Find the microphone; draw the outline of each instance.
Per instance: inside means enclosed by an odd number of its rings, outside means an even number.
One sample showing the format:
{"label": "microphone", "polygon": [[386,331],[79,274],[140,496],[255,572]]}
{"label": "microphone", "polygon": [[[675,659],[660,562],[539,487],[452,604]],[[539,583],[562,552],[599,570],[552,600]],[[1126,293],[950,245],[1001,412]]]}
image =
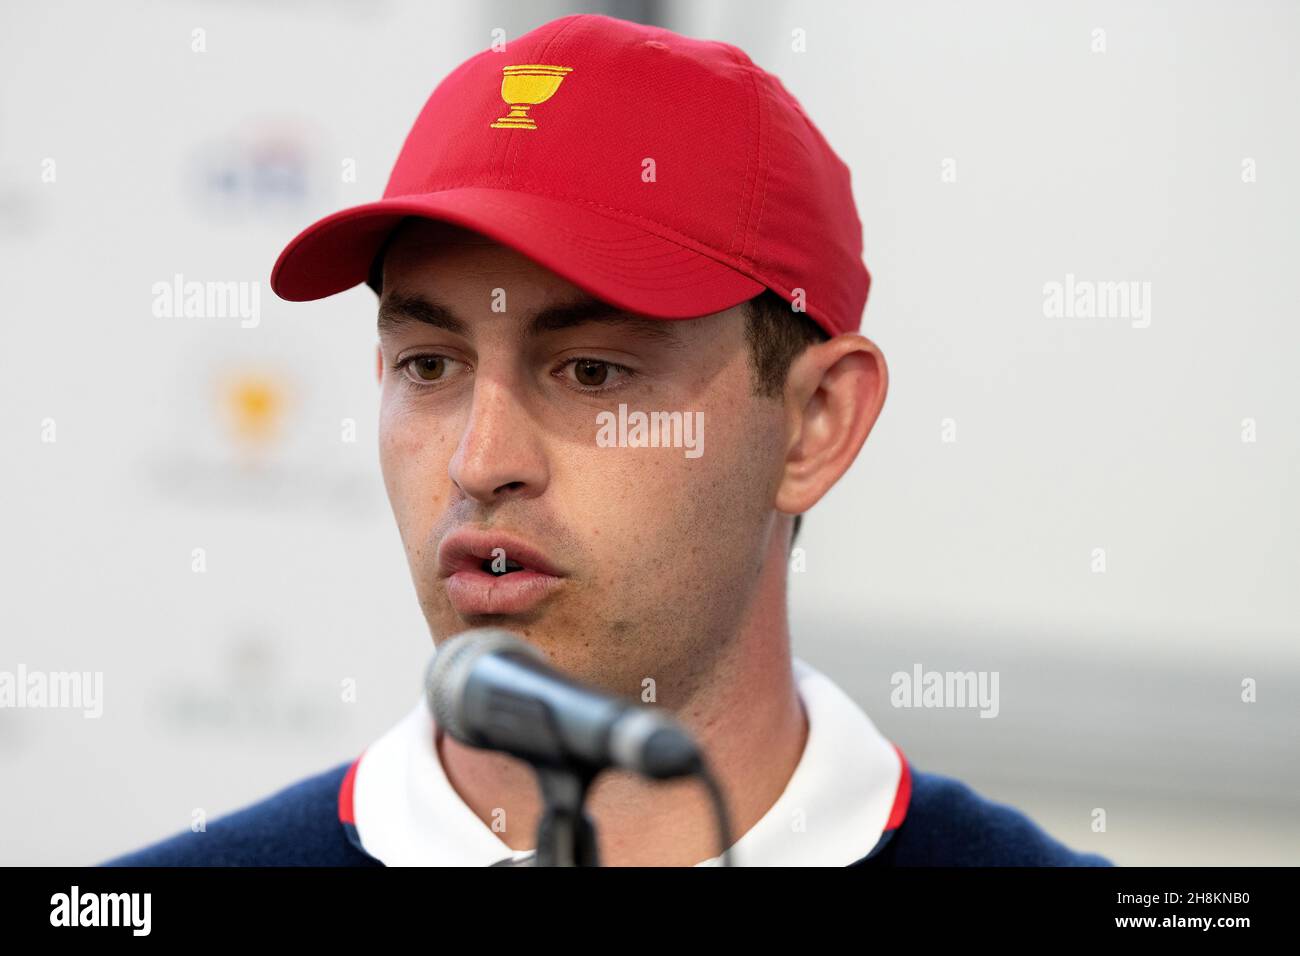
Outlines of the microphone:
{"label": "microphone", "polygon": [[612,767],[628,770],[659,780],[702,773],[704,761],[692,737],[672,718],[629,700],[587,687],[552,667],[540,650],[508,631],[491,627],[468,630],[446,641],[435,654],[426,672],[425,694],[437,725],[466,745],[509,753],[538,767],[562,770],[578,768],[590,774]]}

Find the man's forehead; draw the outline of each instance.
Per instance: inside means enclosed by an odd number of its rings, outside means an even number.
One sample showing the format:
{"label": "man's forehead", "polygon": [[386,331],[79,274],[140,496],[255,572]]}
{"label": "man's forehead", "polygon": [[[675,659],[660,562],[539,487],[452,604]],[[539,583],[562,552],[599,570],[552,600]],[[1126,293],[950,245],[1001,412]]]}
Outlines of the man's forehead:
{"label": "man's forehead", "polygon": [[[516,310],[514,314],[521,325],[520,334],[533,337],[591,324],[618,327],[621,331],[674,348],[682,347],[683,341],[679,331],[681,323],[653,318],[630,312],[579,291],[572,294],[549,298],[532,308]],[[442,300],[428,290],[412,291],[396,285],[381,296],[378,313],[378,330],[381,336],[392,335],[415,326],[432,327],[463,336],[471,335],[475,315],[459,311],[454,304]],[[489,311],[486,305],[474,312]]]}
{"label": "man's forehead", "polygon": [[[540,266],[517,251],[485,234],[450,223],[410,216],[401,222],[390,234],[385,243],[383,255],[386,267],[391,261],[406,264],[435,257],[460,258],[471,255],[489,262],[497,260],[515,265],[527,264],[540,270]],[[564,282],[562,278],[543,269],[557,281]]]}
{"label": "man's forehead", "polygon": [[[459,335],[469,335],[475,318],[486,312],[516,319],[522,335],[536,336],[597,322],[676,349],[683,345],[682,323],[636,313],[596,298],[568,280],[513,249],[481,233],[446,222],[412,217],[403,221],[390,236],[386,246],[378,318],[378,333],[391,335],[415,325],[433,326]],[[509,286],[501,286],[501,280],[513,280]],[[504,293],[504,302],[493,301]]]}
{"label": "man's forehead", "polygon": [[514,249],[483,234],[445,222],[409,217],[396,227],[381,250],[382,264],[379,287],[384,290],[394,286],[406,287],[405,292],[420,292],[436,286],[442,289],[442,298],[449,300],[459,289],[477,297],[485,290],[492,295],[500,287],[509,297],[546,298],[555,300],[580,298],[585,295],[576,285]]}
{"label": "man's forehead", "polygon": [[465,245],[501,245],[490,237],[480,232],[445,221],[412,216],[401,221],[394,229],[389,241],[413,244],[432,242]]}

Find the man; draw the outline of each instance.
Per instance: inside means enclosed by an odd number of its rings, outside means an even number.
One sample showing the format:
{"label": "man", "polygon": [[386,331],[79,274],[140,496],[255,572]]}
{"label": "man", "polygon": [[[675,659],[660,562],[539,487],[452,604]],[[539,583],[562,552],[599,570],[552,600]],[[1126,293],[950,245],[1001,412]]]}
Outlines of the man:
{"label": "man", "polygon": [[[738,865],[1099,865],[1110,861],[1066,849],[1016,810],[987,801],[957,781],[916,770],[829,677],[791,656],[786,609],[787,560],[800,519],[850,467],[884,405],[888,374],[880,348],[857,332],[869,285],[848,171],[783,86],[734,47],[589,14],[560,19],[461,65],[435,91],[410,132],[381,201],[342,211],[307,228],[280,254],[271,285],[286,300],[318,299],[366,281],[379,295],[380,458],[386,488],[434,644],[486,623],[515,631],[576,680],[668,710],[696,736],[728,801]],[[110,862],[117,864],[511,865],[530,861],[541,805],[531,768],[500,753],[465,747],[439,729],[423,701],[360,756],[212,824]],[[690,782],[657,783],[620,771],[599,776],[587,799],[605,865],[712,865],[720,860],[707,794]]]}

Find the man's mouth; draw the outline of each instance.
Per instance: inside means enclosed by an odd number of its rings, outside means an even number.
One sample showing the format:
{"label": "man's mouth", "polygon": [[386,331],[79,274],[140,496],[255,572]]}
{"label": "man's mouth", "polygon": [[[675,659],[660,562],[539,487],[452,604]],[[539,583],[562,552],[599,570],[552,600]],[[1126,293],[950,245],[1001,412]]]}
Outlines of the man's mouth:
{"label": "man's mouth", "polygon": [[458,572],[472,570],[498,576],[526,571],[531,571],[555,577],[564,577],[565,573],[541,549],[523,538],[504,531],[487,531],[466,527],[447,535],[436,550],[439,577],[448,577]]}
{"label": "man's mouth", "polygon": [[464,528],[446,537],[438,548],[438,572],[452,606],[462,617],[519,614],[532,610],[563,585],[566,575],[540,549],[523,539],[507,533]]}

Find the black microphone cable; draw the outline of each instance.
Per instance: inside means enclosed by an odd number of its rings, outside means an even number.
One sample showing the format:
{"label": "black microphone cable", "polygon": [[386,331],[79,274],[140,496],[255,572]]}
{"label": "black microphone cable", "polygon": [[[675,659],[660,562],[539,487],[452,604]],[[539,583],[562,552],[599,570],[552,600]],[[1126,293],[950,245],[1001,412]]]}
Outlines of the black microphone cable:
{"label": "black microphone cable", "polygon": [[705,787],[712,802],[721,850],[721,860],[720,865],[729,867],[734,865],[731,852],[731,832],[729,816],[724,795],[717,779],[702,759],[696,775]]}
{"label": "black microphone cable", "polygon": [[[730,818],[721,786],[692,737],[680,725],[658,728],[644,742],[642,773],[649,778],[662,780],[694,777],[704,785],[712,804],[720,845],[720,866],[732,866]],[[629,723],[636,724],[637,718],[631,717]]]}

